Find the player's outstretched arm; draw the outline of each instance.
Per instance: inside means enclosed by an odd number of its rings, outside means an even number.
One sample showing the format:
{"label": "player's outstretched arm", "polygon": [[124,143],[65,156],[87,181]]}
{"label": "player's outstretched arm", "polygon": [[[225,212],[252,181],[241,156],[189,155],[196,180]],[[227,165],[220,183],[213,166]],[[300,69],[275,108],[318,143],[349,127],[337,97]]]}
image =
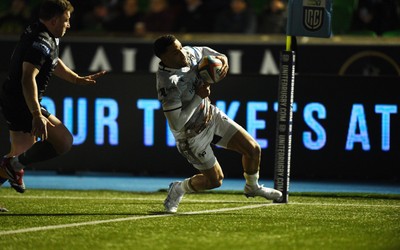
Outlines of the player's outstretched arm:
{"label": "player's outstretched arm", "polygon": [[96,79],[106,74],[106,71],[102,71],[86,76],[80,76],[63,63],[62,59],[58,59],[58,63],[54,71],[54,74],[62,79],[72,83],[80,84],[84,85],[89,84],[94,84],[96,83]]}
{"label": "player's outstretched arm", "polygon": [[79,76],[75,79],[75,83],[78,84],[94,84],[96,83],[96,79],[106,74],[106,71],[101,71],[94,74],[86,76]]}

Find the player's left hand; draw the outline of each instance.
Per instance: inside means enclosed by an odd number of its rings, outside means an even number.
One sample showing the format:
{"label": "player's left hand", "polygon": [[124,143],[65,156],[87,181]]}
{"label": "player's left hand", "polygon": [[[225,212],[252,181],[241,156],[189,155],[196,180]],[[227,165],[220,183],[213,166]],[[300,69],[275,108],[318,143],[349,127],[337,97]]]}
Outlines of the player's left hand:
{"label": "player's left hand", "polygon": [[223,65],[221,69],[220,78],[221,79],[222,79],[227,75],[229,68],[228,60],[226,56],[216,56],[216,58],[220,59]]}
{"label": "player's left hand", "polygon": [[79,76],[75,79],[75,83],[78,84],[84,84],[82,85],[89,84],[94,84],[96,83],[96,79],[102,76],[108,72],[106,71],[101,71],[94,74],[86,76]]}

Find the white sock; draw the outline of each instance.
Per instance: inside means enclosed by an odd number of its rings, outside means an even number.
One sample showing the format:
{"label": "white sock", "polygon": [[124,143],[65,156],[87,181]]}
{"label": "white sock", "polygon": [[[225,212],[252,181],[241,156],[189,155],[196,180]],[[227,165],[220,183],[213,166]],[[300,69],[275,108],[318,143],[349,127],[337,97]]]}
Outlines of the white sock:
{"label": "white sock", "polygon": [[245,181],[246,179],[246,184],[250,186],[257,186],[257,187],[259,186],[258,182],[259,176],[259,172],[255,173],[257,174],[248,175],[250,174],[244,173]]}
{"label": "white sock", "polygon": [[182,181],[180,186],[182,189],[184,193],[192,193],[196,191],[194,189],[193,191],[192,185],[191,187],[190,180],[192,178],[188,178],[186,179],[183,181]]}

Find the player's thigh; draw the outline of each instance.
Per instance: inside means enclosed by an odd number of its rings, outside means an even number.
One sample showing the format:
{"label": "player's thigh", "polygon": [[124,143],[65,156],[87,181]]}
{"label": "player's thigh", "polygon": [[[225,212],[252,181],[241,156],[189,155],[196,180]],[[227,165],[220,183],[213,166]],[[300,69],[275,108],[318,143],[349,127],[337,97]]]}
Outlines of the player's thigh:
{"label": "player's thigh", "polygon": [[242,127],[238,127],[238,129],[236,133],[232,136],[227,145],[227,148],[245,155],[250,155],[256,153],[260,150],[260,147],[256,140],[243,128]]}

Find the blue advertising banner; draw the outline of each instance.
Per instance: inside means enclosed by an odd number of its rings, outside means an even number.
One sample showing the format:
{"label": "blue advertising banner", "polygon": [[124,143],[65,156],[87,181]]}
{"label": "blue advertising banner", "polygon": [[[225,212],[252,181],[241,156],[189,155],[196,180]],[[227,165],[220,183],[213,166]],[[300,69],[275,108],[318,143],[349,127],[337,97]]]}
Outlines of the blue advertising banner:
{"label": "blue advertising banner", "polygon": [[[303,76],[296,76],[296,91],[293,108],[293,124],[291,170],[291,179],[370,180],[400,181],[400,99],[396,90],[399,84],[398,77],[330,77],[317,75]],[[51,81],[47,94],[42,103],[47,109],[64,123],[74,136],[74,144],[72,150],[59,158],[31,166],[26,170],[55,170],[61,173],[72,173],[78,171],[118,172],[154,176],[186,176],[197,173],[178,152],[157,98],[155,87],[155,75],[148,73],[123,74],[109,73],[102,78],[93,86],[79,86],[67,83],[55,77]],[[245,128],[258,142],[262,149],[261,174],[263,178],[273,179],[276,131],[278,76],[242,75],[228,75],[226,79],[211,87],[211,101]],[[236,153],[215,147],[215,153],[227,178],[242,178],[241,156]],[[9,138],[4,120],[0,120],[0,155],[6,154],[9,149]],[[4,80],[5,74],[0,72],[0,78]]]}

